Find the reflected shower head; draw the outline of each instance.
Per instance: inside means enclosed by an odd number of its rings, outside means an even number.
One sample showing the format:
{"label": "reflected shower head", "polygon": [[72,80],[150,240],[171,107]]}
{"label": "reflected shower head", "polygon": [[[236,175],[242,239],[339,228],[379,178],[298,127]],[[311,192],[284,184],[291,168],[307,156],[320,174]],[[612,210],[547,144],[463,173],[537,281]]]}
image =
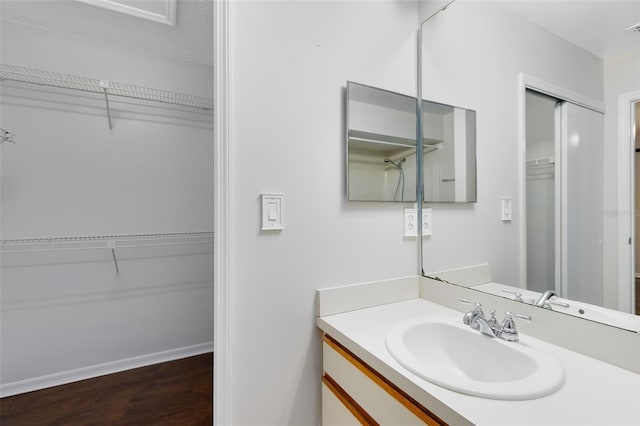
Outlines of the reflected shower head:
{"label": "reflected shower head", "polygon": [[384,161],[385,163],[389,163],[393,165],[395,167],[399,169],[403,168],[402,167],[402,163],[406,161],[406,158],[404,158],[397,163],[392,160],[389,158],[385,158]]}

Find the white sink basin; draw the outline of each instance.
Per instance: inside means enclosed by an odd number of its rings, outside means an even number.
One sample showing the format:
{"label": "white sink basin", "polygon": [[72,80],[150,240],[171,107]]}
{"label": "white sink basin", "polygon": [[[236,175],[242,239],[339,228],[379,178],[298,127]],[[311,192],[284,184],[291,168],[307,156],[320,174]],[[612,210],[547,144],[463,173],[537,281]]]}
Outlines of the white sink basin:
{"label": "white sink basin", "polygon": [[414,321],[397,326],[388,333],[386,340],[387,349],[396,361],[411,372],[437,385],[465,394],[493,399],[510,400],[522,400],[539,398],[554,393],[564,384],[564,371],[558,360],[551,354],[542,348],[533,346],[527,341],[507,342],[497,338],[490,338],[463,324],[452,323],[451,318],[442,320]]}

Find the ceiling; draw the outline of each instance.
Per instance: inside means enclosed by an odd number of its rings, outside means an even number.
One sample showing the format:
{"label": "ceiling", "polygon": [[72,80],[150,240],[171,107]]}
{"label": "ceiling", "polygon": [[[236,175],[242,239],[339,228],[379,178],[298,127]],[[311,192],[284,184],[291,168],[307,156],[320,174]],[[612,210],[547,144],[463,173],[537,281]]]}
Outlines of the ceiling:
{"label": "ceiling", "polygon": [[120,44],[124,44],[171,57],[211,66],[213,65],[213,0],[177,0],[176,25],[172,26],[143,19],[73,0],[0,0],[0,19],[6,20]]}
{"label": "ceiling", "polygon": [[579,46],[601,58],[624,55],[633,52],[640,51],[640,32],[624,30],[640,23],[640,0],[498,0],[504,7],[561,37]]}

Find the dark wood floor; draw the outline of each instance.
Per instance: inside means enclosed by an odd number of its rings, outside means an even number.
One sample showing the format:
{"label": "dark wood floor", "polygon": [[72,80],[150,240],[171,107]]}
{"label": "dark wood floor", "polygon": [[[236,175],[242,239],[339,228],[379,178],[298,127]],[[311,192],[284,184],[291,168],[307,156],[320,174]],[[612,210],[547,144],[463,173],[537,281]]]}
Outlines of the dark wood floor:
{"label": "dark wood floor", "polygon": [[125,425],[129,426],[160,425],[211,425],[213,417],[212,405],[213,391],[213,355],[211,353],[113,374],[64,385],[0,399],[0,426],[53,425]]}

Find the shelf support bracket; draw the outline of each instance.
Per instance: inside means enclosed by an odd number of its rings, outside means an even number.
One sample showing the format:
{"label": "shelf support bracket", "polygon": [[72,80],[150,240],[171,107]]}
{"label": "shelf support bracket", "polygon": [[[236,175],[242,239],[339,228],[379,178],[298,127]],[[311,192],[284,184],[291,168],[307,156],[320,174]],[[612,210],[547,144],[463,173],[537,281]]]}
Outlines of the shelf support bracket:
{"label": "shelf support bracket", "polygon": [[119,273],[119,268],[115,251],[116,245],[116,240],[109,240],[107,243],[107,248],[112,250],[111,251],[116,271],[116,273]]}
{"label": "shelf support bracket", "polygon": [[11,143],[16,144],[15,138],[14,134],[4,129],[0,128],[0,144],[7,142]]}
{"label": "shelf support bracket", "polygon": [[103,89],[105,98],[107,113],[108,122],[109,130],[113,129],[111,116],[109,102],[107,89],[109,88],[109,81],[107,80],[100,80],[100,87]]}

